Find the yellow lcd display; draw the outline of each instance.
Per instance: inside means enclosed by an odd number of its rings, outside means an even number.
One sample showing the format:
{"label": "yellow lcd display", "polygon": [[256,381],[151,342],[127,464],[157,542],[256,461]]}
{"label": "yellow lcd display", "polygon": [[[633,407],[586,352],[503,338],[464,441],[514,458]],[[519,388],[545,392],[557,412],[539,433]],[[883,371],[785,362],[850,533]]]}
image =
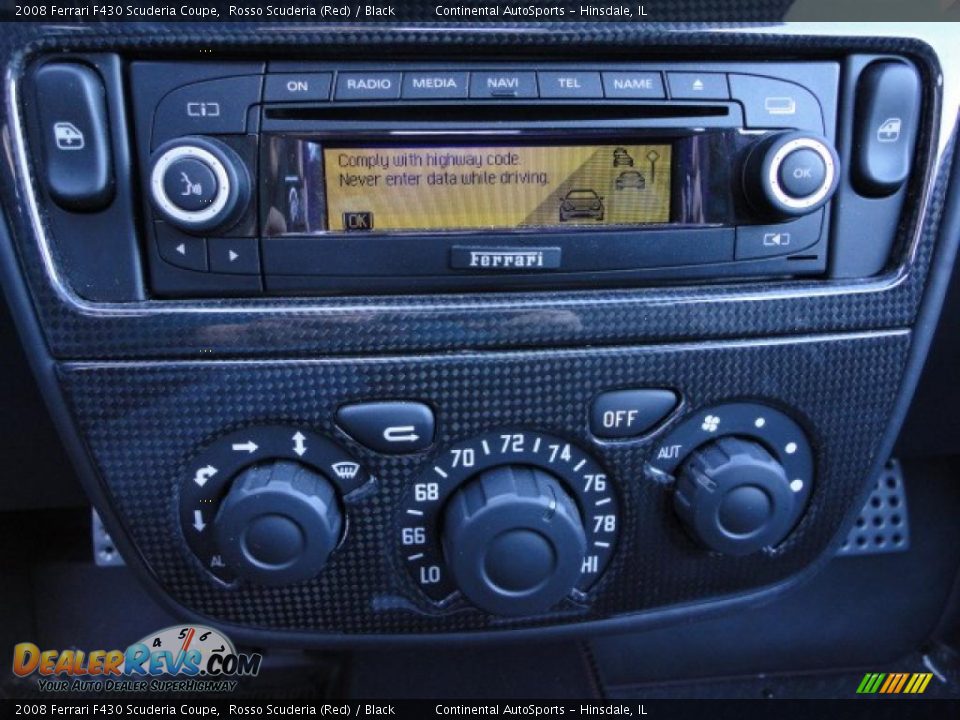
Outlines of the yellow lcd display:
{"label": "yellow lcd display", "polygon": [[601,145],[396,147],[325,147],[324,156],[328,227],[332,231],[374,230],[378,231],[455,230],[503,228],[631,225],[669,222],[671,150],[670,144],[605,144]]}

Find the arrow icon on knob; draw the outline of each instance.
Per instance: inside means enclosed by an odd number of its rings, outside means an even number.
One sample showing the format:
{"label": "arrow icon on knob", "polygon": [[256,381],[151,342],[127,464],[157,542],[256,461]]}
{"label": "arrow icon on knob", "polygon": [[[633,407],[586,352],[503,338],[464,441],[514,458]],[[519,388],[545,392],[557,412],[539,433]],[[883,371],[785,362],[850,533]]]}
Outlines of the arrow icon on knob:
{"label": "arrow icon on knob", "polygon": [[302,457],[305,453],[307,449],[304,443],[306,437],[299,431],[292,436],[292,438],[294,441],[294,451],[297,455]]}
{"label": "arrow icon on knob", "polygon": [[232,444],[232,451],[244,452],[244,451],[250,454],[254,453],[258,448],[259,446],[251,440],[249,440],[245,443],[236,443]]}
{"label": "arrow icon on knob", "polygon": [[198,532],[202,532],[206,526],[203,520],[202,511],[198,510],[194,510],[194,521],[193,526]]}
{"label": "arrow icon on knob", "polygon": [[218,472],[217,468],[210,465],[204,467],[197,470],[193,481],[201,488],[206,484],[206,482]]}

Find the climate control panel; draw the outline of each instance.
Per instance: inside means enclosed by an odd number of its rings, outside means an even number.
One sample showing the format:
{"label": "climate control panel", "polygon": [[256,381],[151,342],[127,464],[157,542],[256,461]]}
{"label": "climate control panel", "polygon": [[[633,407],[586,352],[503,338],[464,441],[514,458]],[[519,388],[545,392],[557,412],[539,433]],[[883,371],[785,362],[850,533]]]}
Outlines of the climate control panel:
{"label": "climate control panel", "polygon": [[[704,555],[741,556],[776,550],[801,518],[813,487],[813,455],[807,436],[797,422],[778,409],[756,403],[727,403],[690,413],[664,433],[641,474],[616,476],[595,455],[596,451],[637,442],[629,433],[610,440],[610,423],[665,416],[678,397],[674,391],[647,389],[599,394],[589,409],[595,447],[589,448],[548,432],[511,428],[490,432],[430,451],[434,411],[424,403],[380,402],[344,404],[336,413],[337,422],[353,431],[343,440],[386,458],[405,454],[420,467],[393,509],[395,567],[407,576],[412,600],[429,612],[462,612],[471,607],[491,616],[505,618],[584,609],[597,599],[594,590],[623,542],[623,496],[637,493],[637,485],[667,488],[669,523],[682,528]],[[191,551],[224,588],[288,586],[321,578],[340,547],[351,545],[351,522],[362,522],[367,500],[383,488],[352,452],[328,437],[298,426],[250,426],[215,439],[190,463],[183,479],[180,498],[180,526]],[[381,442],[399,427],[391,423],[414,412],[429,419],[429,434],[415,422],[406,432],[424,434],[423,441],[400,448]]]}

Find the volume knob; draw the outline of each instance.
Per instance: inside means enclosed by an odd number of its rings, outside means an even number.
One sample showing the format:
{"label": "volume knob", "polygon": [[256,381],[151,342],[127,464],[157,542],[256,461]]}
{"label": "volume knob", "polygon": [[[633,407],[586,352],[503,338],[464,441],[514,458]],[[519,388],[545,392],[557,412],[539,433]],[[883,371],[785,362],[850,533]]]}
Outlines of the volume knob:
{"label": "volume knob", "polygon": [[157,213],[170,224],[184,231],[196,234],[229,226],[237,221],[246,209],[250,199],[250,179],[245,165],[231,148],[220,141],[199,137],[188,137],[168,142],[156,150],[151,161],[149,180],[150,199]]}

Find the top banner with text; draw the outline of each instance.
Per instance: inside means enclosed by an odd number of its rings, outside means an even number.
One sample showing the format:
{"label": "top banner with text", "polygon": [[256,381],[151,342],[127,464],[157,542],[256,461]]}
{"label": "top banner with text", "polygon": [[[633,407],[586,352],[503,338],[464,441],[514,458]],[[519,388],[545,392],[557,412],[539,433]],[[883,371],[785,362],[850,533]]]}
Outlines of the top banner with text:
{"label": "top banner with text", "polygon": [[764,23],[792,21],[838,22],[887,21],[960,21],[960,0],[871,0],[715,0],[709,3],[696,0],[650,0],[646,2],[619,2],[604,0],[370,0],[191,0],[112,2],[108,0],[0,0],[0,20],[17,22],[94,23],[120,22],[189,22],[202,21],[228,22],[421,23],[465,23],[512,24],[583,22],[655,23],[672,22],[713,22]]}

